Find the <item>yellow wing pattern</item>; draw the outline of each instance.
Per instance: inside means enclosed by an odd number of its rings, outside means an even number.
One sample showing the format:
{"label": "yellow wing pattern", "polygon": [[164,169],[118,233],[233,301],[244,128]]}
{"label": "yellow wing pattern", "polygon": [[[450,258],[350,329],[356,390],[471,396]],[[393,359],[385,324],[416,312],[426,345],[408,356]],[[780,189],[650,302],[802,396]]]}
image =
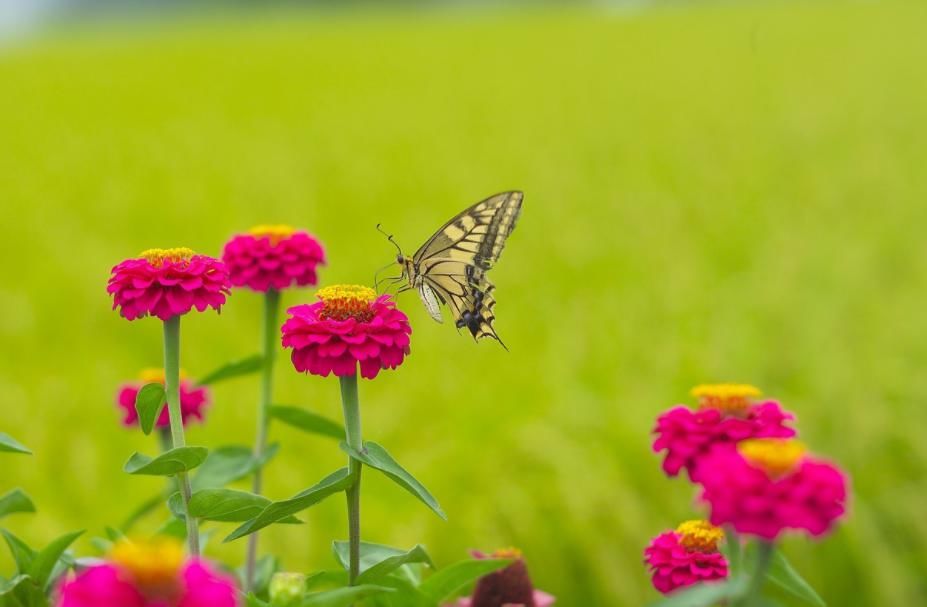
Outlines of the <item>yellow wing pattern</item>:
{"label": "yellow wing pattern", "polygon": [[421,247],[412,258],[410,282],[419,288],[424,302],[426,293],[421,287],[426,284],[441,301],[449,307],[458,328],[466,327],[476,340],[488,336],[502,343],[493,327],[495,299],[492,295],[494,287],[485,274],[499,259],[507,238],[514,229],[521,210],[523,193],[515,191],[497,194],[474,205],[450,220]]}

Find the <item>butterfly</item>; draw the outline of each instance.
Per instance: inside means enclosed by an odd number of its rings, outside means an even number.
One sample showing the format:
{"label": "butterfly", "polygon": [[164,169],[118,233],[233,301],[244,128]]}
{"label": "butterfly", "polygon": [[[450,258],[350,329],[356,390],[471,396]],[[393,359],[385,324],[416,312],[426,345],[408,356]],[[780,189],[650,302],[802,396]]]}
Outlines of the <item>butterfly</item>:
{"label": "butterfly", "polygon": [[435,321],[442,322],[441,304],[446,305],[452,314],[457,328],[467,328],[475,340],[487,337],[493,338],[506,347],[493,328],[495,299],[491,296],[495,288],[485,275],[498,260],[508,237],[514,229],[522,208],[523,192],[509,191],[497,194],[479,202],[450,219],[410,257],[403,255],[402,251],[391,235],[386,235],[399,251],[396,261],[402,268],[401,276],[395,280],[405,282],[398,292],[416,289],[426,309]]}

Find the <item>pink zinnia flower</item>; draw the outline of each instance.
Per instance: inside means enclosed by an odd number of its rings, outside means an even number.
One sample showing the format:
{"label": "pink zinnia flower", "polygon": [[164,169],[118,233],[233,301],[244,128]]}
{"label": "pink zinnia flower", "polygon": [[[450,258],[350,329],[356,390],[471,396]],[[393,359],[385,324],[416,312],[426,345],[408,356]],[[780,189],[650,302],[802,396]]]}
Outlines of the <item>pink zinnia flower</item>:
{"label": "pink zinnia flower", "polygon": [[491,556],[478,551],[473,552],[474,558],[481,559],[488,558],[513,559],[512,563],[504,568],[480,578],[471,597],[458,599],[451,607],[548,607],[554,604],[554,597],[534,588],[521,552],[515,549],[497,550]]}
{"label": "pink zinnia flower", "polygon": [[106,563],[90,567],[63,583],[59,589],[55,607],[241,607],[234,581],[229,577],[215,571],[206,561],[195,559],[184,561],[181,545],[173,540],[162,539],[151,543],[139,544],[123,541],[116,544]]}
{"label": "pink zinnia flower", "polygon": [[[149,383],[164,383],[164,373],[162,369],[145,369],[140,375],[140,381],[128,383],[121,386],[117,394],[117,403],[123,412],[123,424],[128,427],[138,425],[138,416],[135,406],[137,395],[142,386]],[[180,398],[182,422],[185,426],[188,421],[203,421],[205,410],[210,405],[210,394],[208,388],[199,386],[184,378],[181,370]],[[157,427],[169,427],[170,423],[168,409],[165,405],[156,423]]]}
{"label": "pink zinnia flower", "polygon": [[184,314],[195,308],[201,312],[211,307],[218,311],[225,302],[230,289],[228,273],[223,263],[211,257],[196,254],[188,248],[154,249],[145,251],[137,258],[125,260],[114,267],[106,291],[113,296],[113,309],[120,308],[120,314],[128,320],[132,320],[150,315],[165,321],[175,316]]}
{"label": "pink zinnia flower", "polygon": [[387,295],[378,296],[371,288],[351,285],[338,285],[321,289],[317,294],[320,301],[293,307],[288,310],[290,316],[282,328],[282,343],[285,348],[292,348],[291,361],[298,371],[323,376],[333,373],[338,376],[348,376],[354,374],[359,363],[362,377],[369,379],[375,378],[381,369],[393,369],[399,366],[409,352],[411,328],[406,316]]}
{"label": "pink zinnia flower", "polygon": [[699,400],[699,409],[694,411],[684,406],[677,406],[659,416],[654,431],[656,438],[653,444],[654,452],[667,451],[662,465],[665,474],[675,477],[684,468],[692,481],[697,481],[700,473],[699,469],[701,460],[717,449],[731,450],[740,441],[752,438],[791,438],[796,432],[786,424],[795,418],[793,414],[784,410],[776,401],[753,402],[760,392],[752,386],[735,384],[700,385],[691,391]]}
{"label": "pink zinnia flower", "polygon": [[652,574],[652,583],[659,592],[666,594],[680,588],[701,582],[708,582],[726,579],[728,575],[728,562],[719,550],[718,545],[724,536],[721,529],[701,520],[683,522],[675,531],[665,532],[655,537],[645,551],[645,561]]}
{"label": "pink zinnia flower", "polygon": [[702,463],[700,483],[704,486],[701,498],[711,506],[710,522],[719,525],[730,525],[740,533],[753,535],[772,541],[788,529],[803,530],[816,537],[826,533],[845,514],[848,482],[844,473],[832,464],[806,455],[804,447],[798,441],[775,439],[756,439],[742,442],[736,450],[718,451]]}
{"label": "pink zinnia flower", "polygon": [[317,266],[325,264],[325,252],[319,241],[308,233],[285,225],[264,225],[254,227],[246,234],[235,235],[224,247],[223,259],[229,270],[232,286],[245,287],[264,293],[270,289],[281,290],[291,286],[317,285]]}

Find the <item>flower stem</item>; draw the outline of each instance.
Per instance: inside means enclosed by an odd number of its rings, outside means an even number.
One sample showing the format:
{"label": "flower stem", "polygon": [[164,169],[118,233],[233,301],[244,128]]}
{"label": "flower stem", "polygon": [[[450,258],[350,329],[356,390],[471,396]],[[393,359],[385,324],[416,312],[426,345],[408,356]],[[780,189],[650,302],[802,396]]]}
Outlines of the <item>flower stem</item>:
{"label": "flower stem", "polygon": [[[180,400],[180,315],[164,320],[164,365],[166,398],[169,412],[170,423],[173,448],[185,447],[185,441]],[[177,475],[186,515],[188,543],[190,554],[195,557],[199,556],[199,537],[197,520],[189,515],[189,503],[192,493],[191,485],[187,474],[183,472]]]}
{"label": "flower stem", "polygon": [[[259,461],[263,458],[266,448],[269,423],[268,409],[272,403],[272,391],[273,369],[279,330],[277,323],[280,299],[280,292],[272,288],[265,292],[262,335],[262,350],[263,362],[260,397],[258,407],[256,436],[254,450],[254,458]],[[245,586],[246,592],[253,590],[257,560],[258,532],[250,535],[247,548]],[[255,470],[253,480],[253,494],[261,495],[263,482],[263,466],[258,466]]]}
{"label": "flower stem", "polygon": [[[349,528],[349,577],[350,585],[354,585],[359,574],[360,546],[360,490],[362,465],[360,461],[350,457],[349,468],[353,482],[346,492]],[[360,452],[363,448],[361,434],[361,421],[358,400],[357,378],[356,371],[353,375],[340,377],[340,383],[346,435],[346,441],[349,447]]]}
{"label": "flower stem", "polygon": [[760,603],[759,599],[761,598],[767,571],[771,561],[775,548],[774,542],[758,540],[758,547],[755,568],[750,580],[746,594],[741,604],[747,607],[758,607]]}
{"label": "flower stem", "polygon": [[730,566],[732,577],[736,575],[742,575],[741,569],[743,561],[743,546],[738,532],[731,526],[725,529],[728,544],[730,547],[729,551],[730,555]]}

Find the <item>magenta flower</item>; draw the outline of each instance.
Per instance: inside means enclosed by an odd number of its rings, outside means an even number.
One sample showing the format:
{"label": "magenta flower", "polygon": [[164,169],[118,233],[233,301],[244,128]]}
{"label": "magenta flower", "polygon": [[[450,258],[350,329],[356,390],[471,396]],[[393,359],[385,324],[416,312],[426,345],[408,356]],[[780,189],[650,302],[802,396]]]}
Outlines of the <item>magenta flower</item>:
{"label": "magenta flower", "polygon": [[184,314],[195,308],[201,312],[211,307],[218,311],[225,302],[230,289],[228,273],[223,263],[211,257],[195,254],[191,249],[178,248],[174,249],[152,249],[144,252],[137,258],[125,260],[114,267],[106,290],[113,298],[113,309],[119,308],[122,316],[130,321],[150,315],[165,321],[175,316]]}
{"label": "magenta flower", "polygon": [[381,369],[396,369],[409,353],[411,327],[405,314],[398,309],[388,295],[379,296],[369,287],[337,285],[321,289],[317,295],[320,301],[293,307],[288,310],[289,317],[282,327],[282,343],[285,348],[292,348],[291,360],[297,371],[323,376],[333,373],[338,376],[353,376],[359,364],[362,378],[374,379]]}
{"label": "magenta flower", "polygon": [[651,572],[653,585],[660,593],[667,594],[680,588],[701,582],[708,582],[726,579],[728,575],[728,562],[717,547],[724,535],[721,529],[701,520],[683,522],[675,531],[665,532],[655,537],[645,551],[645,561]]}
{"label": "magenta flower", "polygon": [[205,561],[198,559],[184,560],[182,549],[178,542],[166,539],[144,544],[138,544],[122,541],[115,546],[108,561],[103,564],[90,567],[64,582],[59,589],[55,607],[241,607],[235,582],[229,577],[217,572]]}
{"label": "magenta flower", "polygon": [[[138,416],[135,405],[137,395],[142,386],[149,383],[164,383],[164,373],[162,369],[146,369],[140,375],[140,381],[123,384],[118,391],[116,400],[123,413],[123,425],[129,427],[138,425]],[[210,404],[210,391],[205,387],[198,386],[189,380],[181,379],[180,386],[180,395],[181,415],[183,424],[187,425],[188,421],[203,421],[205,410]],[[156,423],[157,428],[170,426],[169,410],[164,406]]]}
{"label": "magenta flower", "polygon": [[665,473],[670,476],[676,476],[685,468],[691,480],[697,482],[700,475],[700,462],[716,450],[732,450],[740,441],[752,438],[791,438],[796,432],[786,424],[795,418],[793,414],[784,410],[776,401],[753,402],[752,397],[759,395],[759,391],[751,386],[726,384],[699,386],[692,391],[699,399],[700,408],[694,411],[684,406],[675,407],[659,415],[654,431],[656,438],[653,444],[654,452],[666,451],[662,466]]}
{"label": "magenta flower", "polygon": [[718,451],[703,462],[700,479],[703,489],[701,497],[711,508],[710,521],[717,525],[730,525],[740,533],[753,535],[772,541],[788,529],[803,530],[816,537],[828,532],[845,513],[848,481],[845,474],[833,464],[807,456],[804,448],[798,441],[775,439],[753,439],[740,444],[736,450]]}
{"label": "magenta flower", "polygon": [[317,285],[317,266],[325,264],[325,252],[320,242],[308,233],[283,225],[270,226],[256,226],[246,234],[235,235],[224,247],[223,260],[228,267],[232,286],[246,287],[259,292],[265,292],[271,289],[281,290],[291,286]]}
{"label": "magenta flower", "polygon": [[548,607],[554,604],[554,597],[534,588],[521,552],[515,549],[497,550],[491,556],[478,551],[473,552],[474,558],[481,559],[488,558],[513,559],[512,563],[504,568],[489,574],[479,579],[471,597],[462,598],[449,607]]}

